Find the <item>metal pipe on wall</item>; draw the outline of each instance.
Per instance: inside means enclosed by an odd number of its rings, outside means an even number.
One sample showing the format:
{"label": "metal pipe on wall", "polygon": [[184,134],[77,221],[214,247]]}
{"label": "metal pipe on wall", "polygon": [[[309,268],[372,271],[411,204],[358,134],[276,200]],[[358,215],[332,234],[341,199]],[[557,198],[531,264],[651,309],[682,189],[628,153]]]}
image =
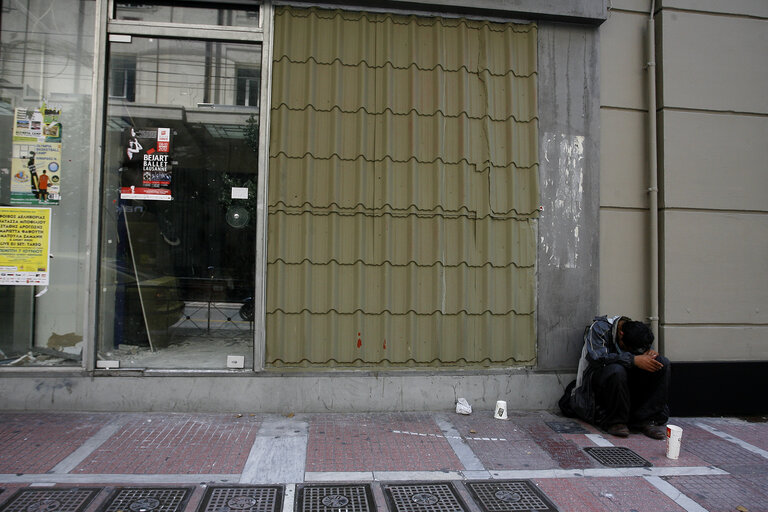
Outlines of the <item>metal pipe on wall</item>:
{"label": "metal pipe on wall", "polygon": [[658,332],[659,328],[659,248],[658,193],[657,144],[656,105],[656,73],[655,50],[655,25],[654,21],[655,1],[652,0],[647,32],[647,44],[648,60],[647,64],[648,122],[649,196],[650,232],[649,249],[650,271],[650,313],[649,318],[652,330],[656,336],[657,344],[660,344]]}

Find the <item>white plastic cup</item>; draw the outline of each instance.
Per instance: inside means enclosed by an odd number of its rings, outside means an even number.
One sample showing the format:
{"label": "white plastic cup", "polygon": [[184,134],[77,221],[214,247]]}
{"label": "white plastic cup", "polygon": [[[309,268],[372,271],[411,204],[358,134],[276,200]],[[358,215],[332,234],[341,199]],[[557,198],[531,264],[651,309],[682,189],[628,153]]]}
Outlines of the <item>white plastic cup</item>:
{"label": "white plastic cup", "polygon": [[675,425],[669,424],[666,431],[667,441],[666,456],[670,459],[678,459],[681,446],[682,432],[682,428]]}
{"label": "white plastic cup", "polygon": [[507,406],[506,401],[499,400],[496,403],[494,415],[494,419],[502,419],[506,420],[508,418],[507,413]]}

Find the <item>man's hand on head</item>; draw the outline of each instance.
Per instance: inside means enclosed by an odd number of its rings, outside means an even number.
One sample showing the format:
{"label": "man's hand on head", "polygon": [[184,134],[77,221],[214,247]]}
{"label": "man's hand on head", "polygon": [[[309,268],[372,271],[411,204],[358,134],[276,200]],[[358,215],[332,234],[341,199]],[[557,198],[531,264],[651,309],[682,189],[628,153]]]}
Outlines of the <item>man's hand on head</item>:
{"label": "man's hand on head", "polygon": [[659,371],[663,367],[662,363],[656,360],[658,353],[652,350],[650,350],[645,353],[641,355],[634,356],[634,365],[639,368],[646,371],[653,372]]}

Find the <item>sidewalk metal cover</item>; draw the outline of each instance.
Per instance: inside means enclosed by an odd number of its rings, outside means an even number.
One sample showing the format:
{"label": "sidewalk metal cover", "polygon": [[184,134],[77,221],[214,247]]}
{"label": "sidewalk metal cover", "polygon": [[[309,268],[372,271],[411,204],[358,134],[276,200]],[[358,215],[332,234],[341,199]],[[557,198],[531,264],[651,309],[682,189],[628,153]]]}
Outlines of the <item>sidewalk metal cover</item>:
{"label": "sidewalk metal cover", "polygon": [[194,489],[189,487],[145,488],[133,487],[117,488],[104,505],[100,508],[98,512],[183,512],[188,501]]}
{"label": "sidewalk metal cover", "polygon": [[618,468],[627,467],[652,467],[651,463],[628,448],[624,447],[588,447],[583,449],[591,456],[601,464],[607,467],[614,467]]}
{"label": "sidewalk metal cover", "polygon": [[421,483],[419,484],[381,484],[387,499],[390,512],[464,512],[468,510],[451,483]]}
{"label": "sidewalk metal cover", "polygon": [[341,509],[345,512],[375,512],[376,510],[370,486],[365,484],[353,485],[339,485],[329,484],[327,485],[305,485],[297,487],[298,497],[296,504],[296,512],[334,512]]}
{"label": "sidewalk metal cover", "polygon": [[258,512],[281,512],[283,499],[283,487],[275,485],[247,486],[208,486],[197,512],[228,512],[235,511]]}
{"label": "sidewalk metal cover", "polygon": [[101,490],[101,488],[66,488],[44,489],[27,489],[18,490],[0,509],[3,512],[80,512],[84,510]]}
{"label": "sidewalk metal cover", "polygon": [[467,482],[466,485],[475,500],[484,512],[532,511],[555,512],[559,509],[531,482],[527,480],[512,480],[508,481]]}
{"label": "sidewalk metal cover", "polygon": [[578,423],[574,421],[549,421],[544,423],[549,426],[552,430],[558,433],[565,434],[586,434],[590,432]]}

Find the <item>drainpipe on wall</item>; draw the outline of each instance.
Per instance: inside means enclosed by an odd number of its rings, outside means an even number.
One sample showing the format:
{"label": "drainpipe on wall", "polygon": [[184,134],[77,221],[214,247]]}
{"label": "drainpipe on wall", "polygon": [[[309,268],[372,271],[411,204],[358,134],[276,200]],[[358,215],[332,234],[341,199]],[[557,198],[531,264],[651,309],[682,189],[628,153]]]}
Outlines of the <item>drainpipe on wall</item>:
{"label": "drainpipe on wall", "polygon": [[659,252],[658,189],[656,103],[656,74],[655,51],[655,27],[654,20],[655,0],[652,0],[647,33],[647,53],[648,57],[647,70],[648,112],[649,110],[648,127],[649,194],[650,232],[649,250],[650,270],[650,314],[649,318],[652,330],[655,335],[658,345],[659,313]]}

